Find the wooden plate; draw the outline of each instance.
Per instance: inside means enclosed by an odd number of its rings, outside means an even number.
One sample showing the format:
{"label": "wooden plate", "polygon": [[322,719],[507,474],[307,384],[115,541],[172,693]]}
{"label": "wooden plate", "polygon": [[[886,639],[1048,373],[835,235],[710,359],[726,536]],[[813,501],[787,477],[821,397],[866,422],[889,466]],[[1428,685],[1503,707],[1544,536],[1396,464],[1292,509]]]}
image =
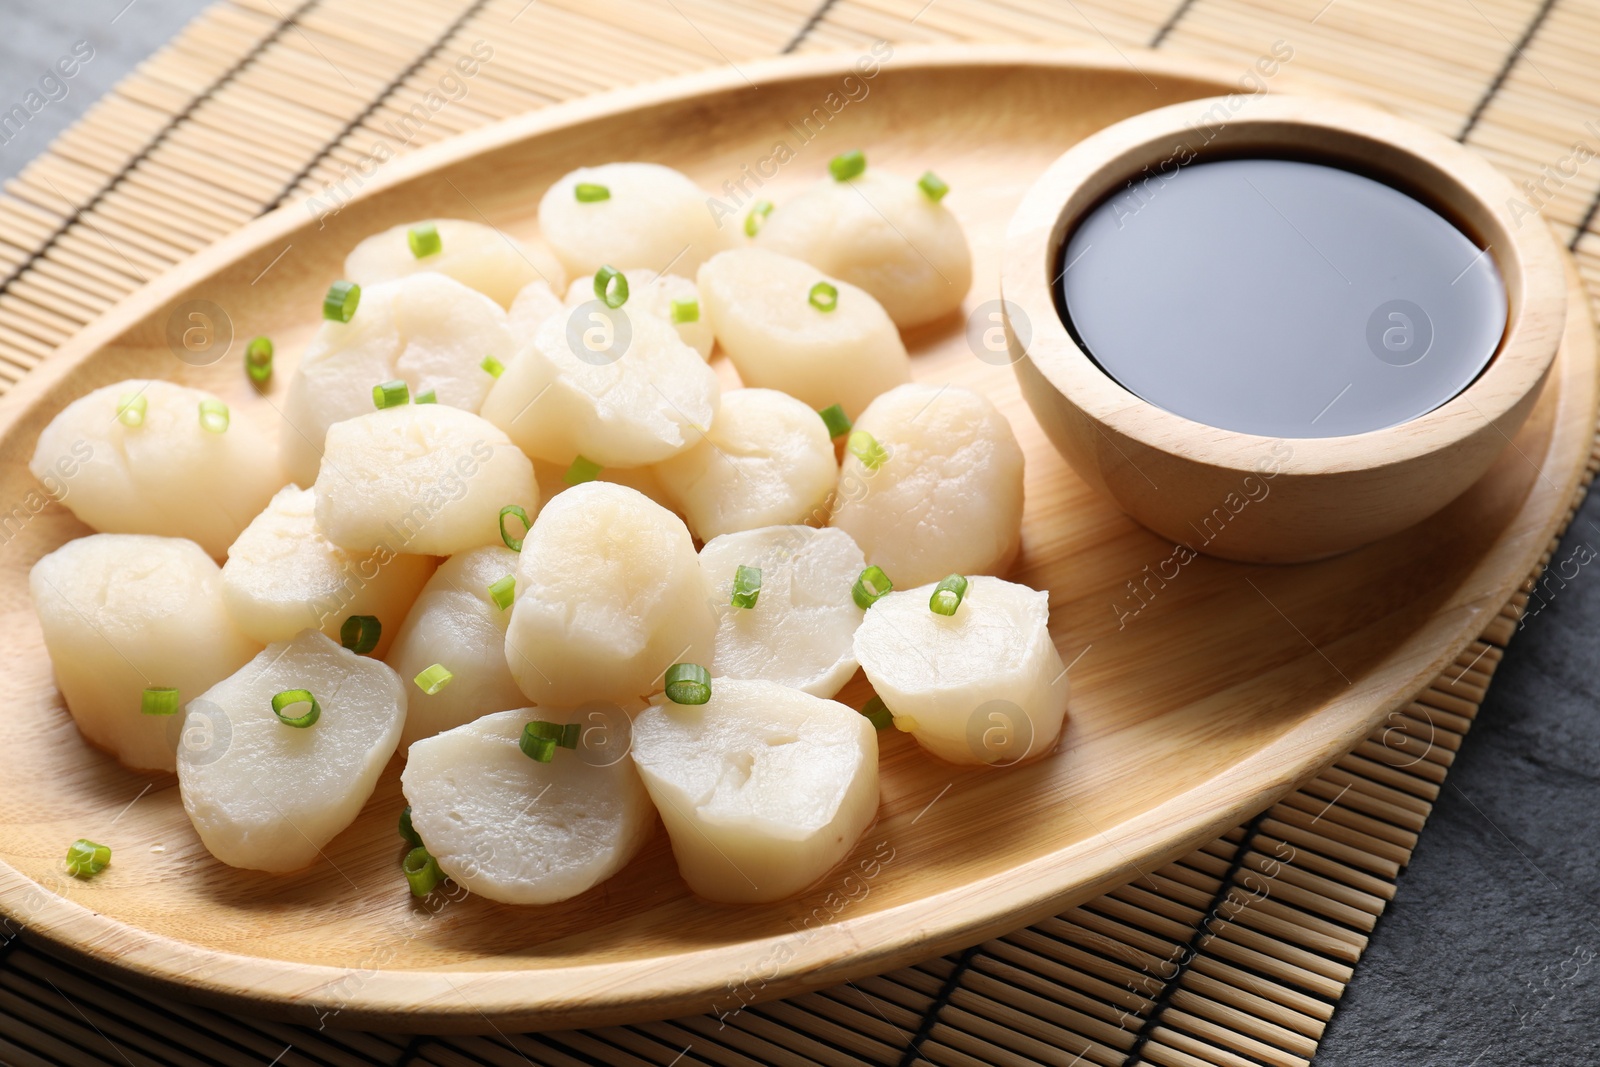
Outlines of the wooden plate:
{"label": "wooden plate", "polygon": [[[35,936],[81,957],[219,1004],[341,1027],[435,1030],[542,1029],[721,1010],[889,969],[1020,927],[1126,881],[1231,827],[1339,757],[1424,686],[1480,632],[1528,573],[1564,517],[1588,455],[1596,415],[1595,352],[1579,295],[1563,353],[1535,413],[1486,477],[1433,520],[1357,553],[1311,565],[1266,569],[1199,559],[1174,568],[1173,549],[1091,493],[1044,441],[1007,366],[984,361],[1002,229],[1018,198],[1048,162],[1086,133],[1149,107],[1231,90],[1241,73],[1141,52],[1137,71],[1114,55],[1021,49],[904,50],[869,78],[854,73],[854,55],[762,63],[549,109],[353,175],[362,196],[322,221],[298,205],[257,222],[129,298],[0,400],[0,502],[11,515],[0,532],[0,668],[10,695],[0,723],[0,909]],[[400,875],[398,759],[358,821],[327,848],[331,860],[294,876],[272,877],[227,868],[206,854],[184,816],[174,778],[129,773],[82,742],[54,689],[24,580],[35,559],[85,530],[59,505],[44,506],[24,466],[40,427],[72,397],[128,375],[166,376],[219,391],[242,417],[273,430],[293,355],[315,327],[322,292],[359,236],[420,215],[482,216],[514,233],[532,233],[538,195],[567,168],[617,158],[654,159],[682,168],[719,195],[748,172],[769,175],[778,141],[794,153],[759,192],[778,201],[819,176],[831,154],[863,145],[876,165],[914,176],[930,165],[946,179],[975,250],[978,281],[967,303],[976,343],[959,316],[910,337],[919,379],[967,383],[988,393],[1010,417],[1029,457],[1024,549],[1013,577],[1051,592],[1052,629],[1072,672],[1072,715],[1060,752],[1030,767],[963,771],[925,757],[905,735],[884,737],[881,816],[846,863],[803,897],[767,907],[714,906],[692,896],[677,877],[663,833],[621,876],[562,906],[516,909],[473,898],[414,904]],[[193,300],[209,301],[232,323],[233,351],[214,366],[193,367],[173,356],[166,336]],[[284,355],[268,398],[254,398],[239,365],[245,339],[269,333]],[[65,877],[61,857],[78,835],[113,845],[114,865],[88,883]],[[868,693],[859,678],[842,696],[858,707]]]}

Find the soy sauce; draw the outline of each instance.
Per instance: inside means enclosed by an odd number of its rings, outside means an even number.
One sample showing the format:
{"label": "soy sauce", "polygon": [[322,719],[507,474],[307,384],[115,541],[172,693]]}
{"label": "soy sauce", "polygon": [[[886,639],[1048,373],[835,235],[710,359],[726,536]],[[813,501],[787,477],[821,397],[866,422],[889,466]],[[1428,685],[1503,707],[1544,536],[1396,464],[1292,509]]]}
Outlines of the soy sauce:
{"label": "soy sauce", "polygon": [[1493,257],[1438,213],[1403,192],[1364,176],[1321,164],[1271,158],[1199,162],[1122,189],[1093,210],[1068,237],[1059,266],[1063,316],[1078,341],[1106,373],[1138,397],[1176,414],[1214,427],[1270,437],[1311,438],[1356,434],[1404,423],[1443,404],[1469,385],[1492,359],[1508,321],[1505,287]]}

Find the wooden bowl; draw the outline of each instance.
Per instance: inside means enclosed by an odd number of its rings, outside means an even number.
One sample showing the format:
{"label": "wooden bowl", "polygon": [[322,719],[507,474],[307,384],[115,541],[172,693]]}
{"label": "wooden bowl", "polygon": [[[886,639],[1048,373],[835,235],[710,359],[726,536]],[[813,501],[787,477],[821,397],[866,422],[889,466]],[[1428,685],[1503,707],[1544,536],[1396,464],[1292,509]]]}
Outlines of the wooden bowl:
{"label": "wooden bowl", "polygon": [[[1296,562],[1331,556],[1391,535],[1437,512],[1480,478],[1511,440],[1534,405],[1560,341],[1566,312],[1563,269],[1555,243],[1545,226],[1523,226],[1507,210],[1518,194],[1510,183],[1481,158],[1444,136],[1362,104],[1282,96],[1234,95],[1170,105],[1117,123],[1069,148],[1034,184],[1013,216],[1006,237],[1001,279],[1007,335],[1024,395],[1052,442],[1080,476],[1142,524],[1181,545],[1223,558],[1251,562]],[[1340,165],[1405,191],[1449,218],[1493,257],[1504,280],[1509,305],[1506,331],[1488,366],[1464,391],[1430,412],[1395,426],[1351,436],[1278,440],[1204,425],[1137,397],[1098,367],[1065,326],[1056,301],[1064,243],[1078,223],[1109,195],[1147,174],[1196,160],[1243,157],[1290,158]],[[1238,507],[1236,502],[1261,492],[1263,475],[1270,477],[1270,507]]]}

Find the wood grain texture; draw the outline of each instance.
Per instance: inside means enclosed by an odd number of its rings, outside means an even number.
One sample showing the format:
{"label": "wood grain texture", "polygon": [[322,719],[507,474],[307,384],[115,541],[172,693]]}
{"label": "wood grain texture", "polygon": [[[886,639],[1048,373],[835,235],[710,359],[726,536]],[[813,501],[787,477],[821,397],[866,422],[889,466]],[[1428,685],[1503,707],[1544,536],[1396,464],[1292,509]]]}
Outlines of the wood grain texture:
{"label": "wood grain texture", "polygon": [[[958,319],[910,337],[919,379],[965,383],[988,393],[1012,420],[1030,460],[1023,550],[1014,577],[1051,591],[1052,629],[1073,671],[1073,716],[1057,756],[1010,772],[956,770],[927,759],[902,735],[885,738],[881,816],[844,867],[798,900],[761,908],[713,907],[690,896],[674,872],[663,835],[622,875],[565,906],[518,910],[471,898],[428,912],[411,903],[397,874],[398,765],[391,767],[362,818],[327,850],[332,860],[293,877],[268,878],[222,868],[199,847],[168,777],[132,775],[82,744],[56,696],[21,579],[34,559],[84,529],[56,506],[39,513],[10,542],[0,577],[0,659],[16,692],[0,727],[10,799],[0,813],[0,909],[65,950],[210,1000],[315,1022],[318,1010],[342,1009],[340,1024],[435,1030],[549,1028],[733,1007],[730,986],[765,1000],[875,972],[1017,928],[1151,869],[1229,828],[1342,756],[1453,661],[1525,579],[1564,517],[1586,460],[1595,413],[1594,348],[1587,320],[1575,314],[1549,389],[1487,477],[1426,525],[1339,559],[1293,568],[1251,568],[1202,558],[1159,586],[1143,584],[1173,547],[1135,525],[1076,478],[1045,441],[1008,368],[976,359]],[[366,232],[424,215],[484,216],[514,233],[532,232],[535,199],[549,180],[578,163],[633,156],[677,165],[714,190],[760,159],[838,85],[853,59],[811,58],[707,75],[527,116],[390,165],[324,228],[296,205],[218,244],[100,320],[0,401],[0,501],[20,501],[33,487],[23,467],[39,427],[73,396],[132,373],[161,374],[221,391],[240,416],[274,430],[282,384],[345,251]],[[971,234],[979,279],[966,310],[994,300],[1001,232],[1025,189],[1066,146],[1138,110],[1221,92],[1227,72],[1165,57],[1140,55],[1142,74],[1103,54],[1000,48],[897,53],[862,103],[848,105],[761,193],[779,201],[816,177],[831,153],[863,144],[876,165],[912,174],[933,165],[955,188],[948,202]],[[253,400],[235,359],[191,369],[169,354],[163,332],[172,308],[192,297],[225,307],[240,338],[269,332],[284,354],[275,391]],[[72,883],[59,868],[67,841],[96,834],[117,850],[113,866],[92,882]],[[1141,584],[1149,603],[1131,617],[1130,581]],[[859,706],[867,691],[858,679],[843,696]]]}

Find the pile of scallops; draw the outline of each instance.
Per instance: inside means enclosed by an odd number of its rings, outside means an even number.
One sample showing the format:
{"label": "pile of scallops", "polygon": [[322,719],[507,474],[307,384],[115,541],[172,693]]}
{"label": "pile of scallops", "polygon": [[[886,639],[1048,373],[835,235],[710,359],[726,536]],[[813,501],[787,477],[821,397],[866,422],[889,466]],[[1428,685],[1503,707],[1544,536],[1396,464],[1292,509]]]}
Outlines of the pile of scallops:
{"label": "pile of scallops", "polygon": [[[75,399],[43,430],[30,466],[37,476],[75,467],[65,505],[93,531],[37,561],[30,587],[60,692],[84,739],[137,770],[173,772],[199,840],[223,864],[272,873],[308,867],[358,815],[395,752],[403,750],[405,880],[422,896],[445,877],[494,902],[541,905],[574,897],[622,870],[664,822],[683,881],[706,899],[769,902],[806,889],[849,853],[878,811],[879,729],[908,732],[933,760],[1008,766],[1052,751],[1067,708],[1066,672],[1048,631],[1047,595],[1001,579],[1019,549],[1024,459],[1009,423],[986,398],[962,386],[914,383],[901,331],[957,313],[971,282],[971,253],[938,177],[885,174],[853,151],[806,193],[720,226],[690,178],[656,163],[616,163],[570,172],[542,196],[538,239],[517,240],[482,223],[442,218],[400,225],[359,242],[328,291],[319,328],[274,399],[269,338],[251,341],[243,366],[282,421],[274,442],[212,394],[162,380],[124,380]],[[832,699],[860,668],[877,694],[860,711]],[[107,847],[80,840],[68,860],[88,874],[109,862]]]}

